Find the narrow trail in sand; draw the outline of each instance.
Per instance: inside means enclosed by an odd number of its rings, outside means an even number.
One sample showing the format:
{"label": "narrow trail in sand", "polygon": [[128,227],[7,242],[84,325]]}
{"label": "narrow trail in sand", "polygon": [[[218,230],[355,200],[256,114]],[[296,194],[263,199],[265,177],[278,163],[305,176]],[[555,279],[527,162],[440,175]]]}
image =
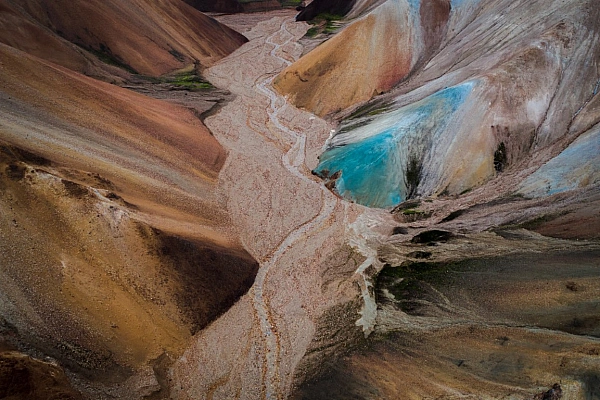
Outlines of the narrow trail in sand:
{"label": "narrow trail in sand", "polygon": [[[270,104],[267,112],[270,122],[281,131],[286,133],[294,140],[294,144],[282,157],[283,166],[293,175],[308,183],[319,186],[322,191],[320,212],[313,218],[291,232],[287,236],[271,255],[268,261],[261,265],[253,287],[253,304],[260,323],[260,328],[265,341],[266,353],[264,363],[263,385],[266,399],[279,399],[282,395],[279,383],[279,360],[280,345],[274,320],[264,295],[263,287],[268,274],[271,268],[277,265],[279,258],[292,246],[310,234],[312,230],[317,229],[331,216],[338,202],[325,187],[306,176],[301,170],[305,163],[306,133],[294,131],[283,125],[278,116],[280,112],[286,104],[286,100],[270,89],[275,74],[263,80],[257,85],[257,89],[270,99]],[[279,55],[279,50],[294,38],[286,29],[287,20],[282,23],[280,29],[267,38],[266,43],[273,46],[270,55],[275,58],[281,60],[286,66],[292,63]],[[282,43],[277,43],[272,40],[283,33],[289,38]]]}

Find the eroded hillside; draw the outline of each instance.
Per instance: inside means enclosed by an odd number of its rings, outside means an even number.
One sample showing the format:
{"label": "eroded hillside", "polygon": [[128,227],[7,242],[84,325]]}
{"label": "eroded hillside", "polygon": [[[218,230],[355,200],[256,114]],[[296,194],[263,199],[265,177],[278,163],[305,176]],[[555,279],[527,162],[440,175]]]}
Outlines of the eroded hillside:
{"label": "eroded hillside", "polygon": [[[0,327],[3,356],[0,394],[20,398],[41,398],[52,391],[77,398],[101,398],[106,395],[129,399],[153,393],[161,398],[168,396],[166,370],[194,334],[227,310],[253,283],[259,264],[243,249],[221,199],[216,195],[218,174],[226,159],[226,152],[199,119],[196,107],[157,100],[93,78],[127,85],[129,81],[151,86],[153,81],[133,71],[155,76],[184,68],[185,72],[163,81],[179,90],[198,91],[206,86],[214,98],[215,93],[208,84],[185,81],[247,41],[242,35],[178,1],[152,2],[2,2],[0,20],[4,27],[0,36],[0,210],[0,276]],[[53,370],[64,368],[75,391],[62,379],[47,381]],[[21,353],[42,359],[50,356],[52,366],[31,359]],[[209,96],[208,104],[220,101]]]}
{"label": "eroded hillside", "polygon": [[[317,15],[313,25],[295,21],[296,10],[208,17],[198,11],[206,1],[63,2],[0,0],[0,273],[0,397],[116,399],[454,398],[595,399],[600,397],[599,287],[600,177],[598,7],[591,1],[383,0],[315,1],[302,12],[338,12],[344,15]],[[253,8],[270,2],[219,2],[207,6]]]}

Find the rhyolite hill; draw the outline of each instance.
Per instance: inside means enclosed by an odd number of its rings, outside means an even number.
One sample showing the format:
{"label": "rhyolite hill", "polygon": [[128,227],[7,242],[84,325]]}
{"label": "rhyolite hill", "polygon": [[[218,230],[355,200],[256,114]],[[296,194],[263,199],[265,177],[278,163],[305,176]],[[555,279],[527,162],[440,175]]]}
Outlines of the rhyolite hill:
{"label": "rhyolite hill", "polygon": [[297,13],[293,2],[261,1],[90,1],[0,0],[0,398],[23,399],[231,399],[479,398],[494,399],[600,398],[600,35],[600,7],[591,0],[354,0],[314,0]]}

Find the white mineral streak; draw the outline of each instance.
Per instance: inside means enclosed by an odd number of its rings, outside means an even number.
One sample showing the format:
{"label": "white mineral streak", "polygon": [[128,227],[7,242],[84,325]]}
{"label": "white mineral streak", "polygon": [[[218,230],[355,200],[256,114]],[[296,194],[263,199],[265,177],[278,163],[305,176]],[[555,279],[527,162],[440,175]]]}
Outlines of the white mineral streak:
{"label": "white mineral streak", "polygon": [[366,211],[359,215],[353,223],[347,224],[347,235],[349,238],[348,242],[352,247],[366,258],[362,264],[357,268],[356,273],[362,277],[361,286],[361,294],[364,304],[360,312],[361,318],[356,321],[356,325],[362,327],[365,336],[368,336],[374,329],[377,317],[377,305],[373,290],[373,284],[369,275],[366,270],[372,266],[378,271],[382,268],[381,262],[377,258],[377,245],[381,236],[374,230],[378,227],[385,225],[385,221],[381,220],[381,216],[377,211],[369,210],[364,210]]}

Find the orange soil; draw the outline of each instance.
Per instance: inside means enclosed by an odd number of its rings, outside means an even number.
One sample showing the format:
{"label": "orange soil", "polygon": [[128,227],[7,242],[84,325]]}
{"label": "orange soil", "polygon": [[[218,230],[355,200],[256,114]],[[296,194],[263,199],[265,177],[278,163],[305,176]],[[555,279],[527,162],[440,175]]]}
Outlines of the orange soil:
{"label": "orange soil", "polygon": [[0,291],[0,330],[6,319],[14,344],[39,350],[91,382],[93,390],[122,381],[164,358],[167,363],[178,355],[194,332],[201,329],[234,303],[252,284],[258,265],[240,246],[222,201],[216,194],[217,178],[227,154],[194,113],[182,107],[154,99],[90,78],[0,43]]}
{"label": "orange soil", "polygon": [[[274,81],[274,85],[282,94],[290,96],[290,100],[298,107],[305,108],[321,116],[344,109],[359,102],[365,101],[376,95],[387,91],[408,73],[413,64],[413,53],[411,44],[413,37],[407,17],[384,9],[352,24],[337,35],[322,44],[283,71]],[[377,45],[372,44],[372,40],[378,40]],[[367,41],[365,37],[373,39]]]}

